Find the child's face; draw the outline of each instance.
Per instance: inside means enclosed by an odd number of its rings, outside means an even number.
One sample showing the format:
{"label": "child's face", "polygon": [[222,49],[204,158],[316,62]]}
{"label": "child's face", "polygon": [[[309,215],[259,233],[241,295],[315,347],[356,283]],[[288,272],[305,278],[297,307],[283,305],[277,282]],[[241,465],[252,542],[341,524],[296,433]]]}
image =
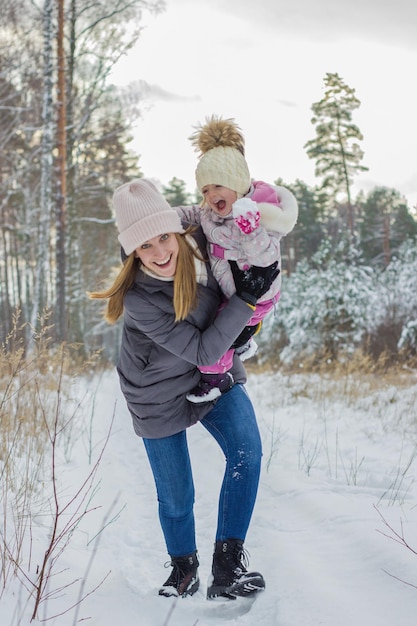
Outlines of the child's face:
{"label": "child's face", "polygon": [[202,189],[202,195],[207,205],[217,214],[224,217],[231,213],[233,204],[237,199],[237,193],[230,189],[221,185],[209,184],[211,185],[205,185]]}

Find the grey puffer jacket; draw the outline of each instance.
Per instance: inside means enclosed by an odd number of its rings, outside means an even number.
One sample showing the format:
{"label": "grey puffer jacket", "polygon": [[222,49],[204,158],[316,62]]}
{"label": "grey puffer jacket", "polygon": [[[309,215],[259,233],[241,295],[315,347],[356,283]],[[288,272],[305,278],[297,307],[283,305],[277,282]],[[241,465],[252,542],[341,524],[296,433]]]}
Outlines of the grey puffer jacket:
{"label": "grey puffer jacket", "polygon": [[[176,323],[173,305],[173,283],[154,278],[139,270],[134,285],[125,296],[124,323],[120,356],[117,368],[120,379],[121,388],[132,416],[134,428],[137,435],[148,438],[160,438],[172,435],[194,424],[206,415],[214,403],[193,404],[186,399],[186,394],[198,383],[200,375],[197,365],[208,365],[214,363],[228,349],[247,323],[253,311],[244,301],[234,295],[221,312],[217,314],[221,298],[220,290],[207,263],[208,286],[199,285],[198,307],[183,321]],[[247,377],[239,358],[235,357],[232,373],[236,382],[244,383]],[[203,254],[207,243],[200,228],[194,236]]]}

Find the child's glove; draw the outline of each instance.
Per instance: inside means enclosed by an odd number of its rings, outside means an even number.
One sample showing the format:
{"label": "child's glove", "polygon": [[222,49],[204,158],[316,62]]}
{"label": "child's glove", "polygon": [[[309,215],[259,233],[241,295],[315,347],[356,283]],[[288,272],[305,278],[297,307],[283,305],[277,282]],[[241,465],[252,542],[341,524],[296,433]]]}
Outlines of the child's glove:
{"label": "child's glove", "polygon": [[241,198],[233,203],[232,208],[232,213],[236,224],[243,233],[248,234],[254,231],[259,226],[260,214],[257,207],[257,203],[249,198]]}
{"label": "child's glove", "polygon": [[256,305],[258,299],[267,293],[275,279],[277,278],[280,272],[277,261],[266,267],[251,266],[245,270],[240,270],[236,261],[228,261],[231,268],[236,290],[236,295],[252,307]]}

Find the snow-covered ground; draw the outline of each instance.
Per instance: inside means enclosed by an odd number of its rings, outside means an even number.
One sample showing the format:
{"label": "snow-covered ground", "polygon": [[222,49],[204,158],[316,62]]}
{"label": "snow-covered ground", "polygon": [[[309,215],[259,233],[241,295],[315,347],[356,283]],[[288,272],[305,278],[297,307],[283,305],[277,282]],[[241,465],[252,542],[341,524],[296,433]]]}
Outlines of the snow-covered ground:
{"label": "snow-covered ground", "polygon": [[[247,387],[256,407],[264,446],[264,462],[256,508],[246,542],[252,568],[263,572],[267,588],[255,601],[209,602],[205,599],[206,581],[210,569],[216,519],[216,504],[223,468],[222,454],[205,430],[197,424],[188,431],[196,488],[196,520],[202,584],[197,595],[183,599],[158,598],[157,589],[168,575],[167,556],[158,520],[154,486],[141,440],[135,436],[114,372],[88,384],[89,402],[84,410],[83,425],[62,458],[60,496],[64,503],[83,482],[92,464],[102,448],[114,414],[110,437],[85,506],[92,510],[81,519],[55,566],[49,585],[50,593],[69,583],[74,583],[43,603],[39,618],[60,615],[45,624],[71,625],[81,623],[103,626],[213,626],[224,623],[253,626],[415,626],[417,607],[417,555],[393,539],[396,531],[417,550],[417,446],[416,389],[387,387],[377,394],[353,388],[331,398],[321,378],[312,376],[250,375]],[[6,626],[29,623],[33,601],[25,606],[25,593],[13,584],[0,600],[0,624]],[[46,549],[41,539],[49,531],[47,517],[35,517],[31,553],[24,565],[32,577]],[[90,594],[75,608],[69,609],[84,594]]]}

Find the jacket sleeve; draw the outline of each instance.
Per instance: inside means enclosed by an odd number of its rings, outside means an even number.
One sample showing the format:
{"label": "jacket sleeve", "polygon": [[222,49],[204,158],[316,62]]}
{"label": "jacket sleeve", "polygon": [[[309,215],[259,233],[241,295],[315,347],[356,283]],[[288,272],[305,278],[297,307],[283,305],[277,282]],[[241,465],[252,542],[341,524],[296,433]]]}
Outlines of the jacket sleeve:
{"label": "jacket sleeve", "polygon": [[187,222],[191,224],[200,224],[200,220],[201,208],[196,205],[190,206],[180,206],[174,207],[180,217],[181,220]]}
{"label": "jacket sleeve", "polygon": [[281,235],[285,235],[292,231],[297,221],[298,215],[298,203],[293,193],[285,187],[278,186],[274,186],[276,190],[279,202],[279,207],[269,202],[258,202],[258,208],[261,218],[259,223],[268,230],[281,233]]}
{"label": "jacket sleeve", "polygon": [[125,307],[129,320],[129,324],[141,331],[150,339],[157,344],[178,357],[197,366],[211,365],[217,361],[232,344],[246,325],[254,311],[245,302],[234,294],[227,304],[205,330],[200,329],[187,319],[176,323],[173,314],[162,310],[150,301],[141,299],[139,304],[133,300],[134,294],[128,294],[125,299]]}
{"label": "jacket sleeve", "polygon": [[271,264],[276,260],[280,258],[280,235],[268,232],[261,225],[251,233],[241,235],[241,245],[242,257],[246,259],[249,264],[258,266],[265,267]]}

